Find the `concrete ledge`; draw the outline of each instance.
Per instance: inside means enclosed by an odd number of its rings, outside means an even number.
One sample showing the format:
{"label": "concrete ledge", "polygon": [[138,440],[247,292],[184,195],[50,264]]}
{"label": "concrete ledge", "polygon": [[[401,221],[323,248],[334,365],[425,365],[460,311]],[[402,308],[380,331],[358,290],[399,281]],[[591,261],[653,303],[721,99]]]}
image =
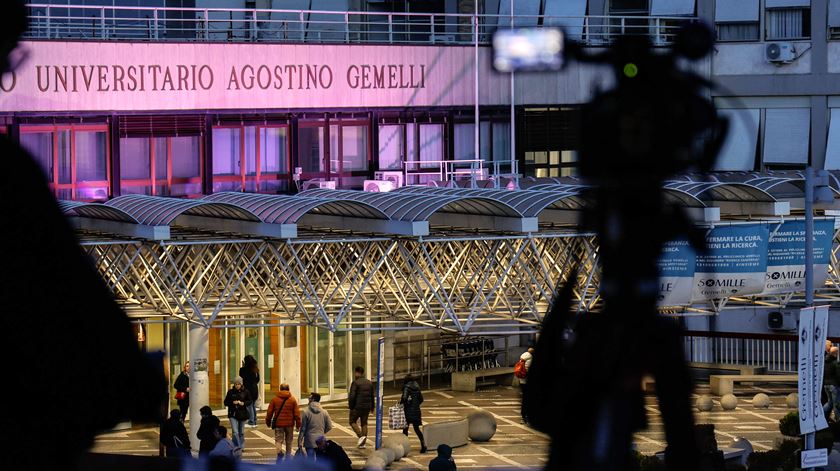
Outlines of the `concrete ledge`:
{"label": "concrete ledge", "polygon": [[423,434],[425,439],[426,445],[429,450],[434,450],[442,443],[454,448],[468,444],[469,434],[469,423],[467,418],[459,420],[432,424],[427,424],[423,426]]}
{"label": "concrete ledge", "polygon": [[451,376],[451,389],[454,391],[475,392],[477,388],[477,379],[487,377],[502,377],[501,382],[506,385],[513,385],[513,368],[507,367],[491,368],[478,370],[458,372],[453,372]]}
{"label": "concrete ledge", "polygon": [[751,382],[792,382],[794,383],[798,381],[798,375],[710,375],[710,387],[712,394],[721,396],[727,394],[732,394],[734,390],[734,383]]}

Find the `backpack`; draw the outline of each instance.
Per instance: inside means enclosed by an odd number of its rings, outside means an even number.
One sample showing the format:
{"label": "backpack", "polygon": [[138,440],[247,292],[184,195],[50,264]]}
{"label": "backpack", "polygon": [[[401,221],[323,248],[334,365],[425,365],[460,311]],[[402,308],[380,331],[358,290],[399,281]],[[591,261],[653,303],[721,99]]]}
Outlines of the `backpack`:
{"label": "backpack", "polygon": [[515,365],[514,370],[514,374],[516,378],[523,379],[527,377],[528,372],[526,367],[526,363],[524,359],[519,359]]}

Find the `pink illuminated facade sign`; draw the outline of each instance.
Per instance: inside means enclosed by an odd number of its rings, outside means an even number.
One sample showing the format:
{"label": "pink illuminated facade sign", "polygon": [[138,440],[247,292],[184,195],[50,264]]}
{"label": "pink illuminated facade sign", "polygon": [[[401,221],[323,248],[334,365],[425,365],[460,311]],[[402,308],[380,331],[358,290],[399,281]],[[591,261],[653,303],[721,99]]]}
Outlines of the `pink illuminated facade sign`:
{"label": "pink illuminated facade sign", "polygon": [[[229,109],[471,106],[474,102],[473,65],[474,51],[467,47],[238,44],[166,44],[99,42],[45,42],[24,42],[29,58],[12,74],[7,74],[0,82],[0,111],[27,112],[119,111]],[[482,105],[505,105],[507,100],[508,77],[491,73],[488,65],[489,51],[482,48],[480,63]]]}

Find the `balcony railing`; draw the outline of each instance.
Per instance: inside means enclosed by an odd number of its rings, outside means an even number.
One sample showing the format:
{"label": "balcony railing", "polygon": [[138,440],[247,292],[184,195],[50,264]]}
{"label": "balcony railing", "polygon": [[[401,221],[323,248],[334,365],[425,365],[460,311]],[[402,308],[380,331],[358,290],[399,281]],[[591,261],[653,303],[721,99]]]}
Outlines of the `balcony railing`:
{"label": "balcony railing", "polygon": [[[473,44],[476,40],[475,28],[479,43],[487,44],[497,27],[509,27],[511,16],[429,13],[344,12],[309,10],[133,7],[29,4],[30,29],[25,38],[33,39],[109,40],[120,41],[169,41],[361,44]],[[669,45],[680,23],[696,20],[690,17],[602,16],[564,17],[515,15],[513,19],[515,26],[563,26],[569,36],[593,46],[602,45],[621,35],[649,35],[656,45]]]}

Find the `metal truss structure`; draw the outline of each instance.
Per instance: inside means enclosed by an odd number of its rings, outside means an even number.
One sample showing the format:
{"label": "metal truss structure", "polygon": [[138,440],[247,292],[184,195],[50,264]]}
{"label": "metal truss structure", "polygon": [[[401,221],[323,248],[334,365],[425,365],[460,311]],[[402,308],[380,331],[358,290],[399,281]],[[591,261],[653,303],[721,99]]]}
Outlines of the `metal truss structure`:
{"label": "metal truss structure", "polygon": [[[584,203],[583,187],[576,180],[523,181],[529,189],[513,191],[481,189],[407,187],[387,194],[314,189],[296,196],[219,193],[197,201],[134,195],[115,198],[105,204],[62,202],[62,208],[81,235],[82,244],[113,293],[130,315],[138,319],[197,323],[206,326],[235,326],[306,325],[334,330],[435,329],[457,334],[514,334],[536,332],[559,284],[568,281],[574,266],[581,266],[574,281],[576,310],[588,311],[600,308],[598,249],[594,235],[579,232],[576,223]],[[681,206],[696,220],[712,224],[747,220],[779,220],[801,210],[801,175],[730,174],[699,182],[690,176],[669,183],[666,190],[670,201]],[[665,312],[680,315],[707,315],[752,306],[784,308],[802,303],[799,294],[724,299]],[[836,234],[828,280],[816,293],[823,300],[840,303],[840,232]],[[832,176],[832,188],[840,196],[840,180]]]}
{"label": "metal truss structure", "polygon": [[436,328],[463,335],[478,333],[516,334],[536,331],[559,282],[567,280],[576,261],[581,263],[575,294],[580,309],[591,309],[598,301],[597,249],[593,235],[554,232],[535,235],[451,234],[421,238],[377,237],[366,238],[353,236],[325,238],[324,234],[309,234],[290,240],[212,238],[189,233],[165,241],[104,239],[91,234],[84,236],[81,244],[112,291],[131,317],[167,317],[208,326],[233,318],[245,325],[308,325],[337,330]]}

